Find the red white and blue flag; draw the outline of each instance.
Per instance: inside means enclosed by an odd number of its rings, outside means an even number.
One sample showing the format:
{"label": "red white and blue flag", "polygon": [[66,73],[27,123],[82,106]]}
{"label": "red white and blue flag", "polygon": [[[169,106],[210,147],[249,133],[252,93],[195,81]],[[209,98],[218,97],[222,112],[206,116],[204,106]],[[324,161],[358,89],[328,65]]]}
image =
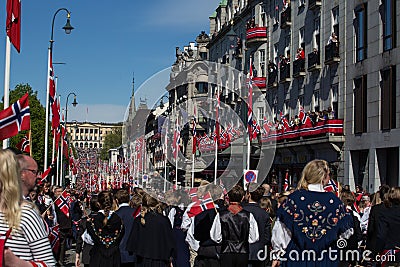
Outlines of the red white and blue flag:
{"label": "red white and blue flag", "polygon": [[69,213],[70,203],[71,202],[69,193],[68,193],[64,190],[61,195],[57,198],[55,202],[54,202],[67,217],[69,217]]}
{"label": "red white and blue flag", "polygon": [[283,187],[284,191],[287,191],[289,187],[289,176],[288,172],[286,172],[285,176],[284,185],[284,189]]}
{"label": "red white and blue flag", "polygon": [[188,193],[190,198],[193,201],[191,202],[195,202],[199,200],[198,197],[197,193],[198,189],[197,187],[193,188],[190,188]]}
{"label": "red white and blue flag", "polygon": [[10,41],[13,45],[17,51],[19,53],[20,53],[20,49],[21,29],[21,4],[20,0],[7,0],[6,8],[7,12],[6,23],[6,32],[10,39]]}
{"label": "red white and blue flag", "polygon": [[192,206],[188,212],[188,216],[191,217],[193,217],[197,215],[206,210],[213,209],[217,208],[216,207],[214,202],[209,192],[208,192]]}
{"label": "red white and blue flag", "polygon": [[50,103],[53,103],[55,101],[56,95],[56,87],[54,78],[55,78],[53,66],[52,61],[52,53],[50,50],[49,61],[49,97]]}
{"label": "red white and blue flag", "polygon": [[327,192],[333,192],[335,195],[339,197],[339,187],[338,183],[334,180],[330,178],[328,184],[324,186],[324,190]]}
{"label": "red white and blue flag", "polygon": [[30,144],[29,133],[23,137],[20,142],[16,144],[16,148],[22,152],[29,153],[30,153]]}
{"label": "red white and blue flag", "polygon": [[28,92],[23,97],[4,110],[0,112],[0,140],[6,139],[16,135],[21,131],[30,129],[30,111],[29,107]]}
{"label": "red white and blue flag", "polygon": [[60,243],[59,236],[59,225],[57,224],[56,226],[52,227],[50,227],[49,239],[53,252],[58,252],[59,250]]}
{"label": "red white and blue flag", "polygon": [[310,127],[311,125],[312,127],[312,123],[310,118],[305,112],[302,106],[300,106],[299,114],[298,116],[300,120],[302,125],[305,125]]}

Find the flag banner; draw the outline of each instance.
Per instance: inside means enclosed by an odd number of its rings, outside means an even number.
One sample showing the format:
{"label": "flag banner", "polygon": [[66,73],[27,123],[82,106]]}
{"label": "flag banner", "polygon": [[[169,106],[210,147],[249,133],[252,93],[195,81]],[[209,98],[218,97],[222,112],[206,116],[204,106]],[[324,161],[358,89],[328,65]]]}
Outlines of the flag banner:
{"label": "flag banner", "polygon": [[49,97],[50,103],[53,103],[55,101],[56,95],[56,91],[55,78],[53,66],[52,61],[52,54],[50,51],[49,60],[49,74],[48,72],[49,78]]}
{"label": "flag banner", "polygon": [[335,180],[331,179],[330,178],[328,184],[324,186],[324,190],[327,192],[332,192],[337,196],[339,197],[339,188],[338,184]]}
{"label": "flag banner", "polygon": [[54,102],[51,104],[52,116],[52,128],[53,130],[60,126],[60,104],[58,99],[56,98]]}
{"label": "flag banner", "polygon": [[21,28],[21,4],[20,0],[7,0],[6,11],[7,9],[6,26],[6,32],[10,39],[10,41],[13,45],[19,54],[20,52]]}
{"label": "flag banner", "polygon": [[52,227],[50,227],[49,239],[51,246],[53,252],[58,253],[59,249],[60,242],[59,237],[59,225],[57,224],[56,226]]}
{"label": "flag banner", "polygon": [[61,197],[57,198],[55,202],[54,202],[67,217],[69,217],[70,199],[69,193],[68,193],[64,190],[60,196]]}
{"label": "flag banner", "polygon": [[211,196],[210,192],[207,192],[202,198],[197,200],[195,204],[192,206],[188,212],[188,216],[191,217],[193,217],[199,214],[203,211],[216,208],[215,204]]}
{"label": "flag banner", "polygon": [[4,110],[0,112],[0,140],[6,139],[16,135],[21,131],[30,129],[30,111],[29,107],[28,92],[23,97]]}
{"label": "flag banner", "polygon": [[26,153],[30,153],[30,145],[29,134],[28,134],[24,136],[19,143],[16,144],[16,148],[22,152]]}

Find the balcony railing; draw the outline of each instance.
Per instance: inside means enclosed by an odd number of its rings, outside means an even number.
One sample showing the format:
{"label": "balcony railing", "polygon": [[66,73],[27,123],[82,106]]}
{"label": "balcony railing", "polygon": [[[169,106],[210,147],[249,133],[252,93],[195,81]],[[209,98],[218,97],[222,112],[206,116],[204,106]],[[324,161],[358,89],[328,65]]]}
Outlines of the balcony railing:
{"label": "balcony railing", "polygon": [[343,136],[343,119],[329,119],[327,120],[318,122],[313,125],[312,124],[306,125],[295,126],[286,128],[279,129],[272,129],[268,127],[262,127],[261,142],[269,142],[273,141],[280,142],[287,140],[302,138],[309,138],[327,135]]}
{"label": "balcony railing", "polygon": [[290,65],[289,63],[287,64],[282,64],[280,67],[280,82],[282,83],[289,82],[291,81],[290,74]]}
{"label": "balcony railing", "polygon": [[273,70],[268,73],[268,86],[271,87],[276,87],[277,85],[277,80],[278,72],[277,70]]}
{"label": "balcony railing", "polygon": [[304,58],[302,59],[298,59],[293,62],[293,77],[304,77],[306,75],[305,68],[305,60]]}
{"label": "balcony railing", "polygon": [[266,88],[266,77],[253,77],[253,84],[259,88],[261,89]]}
{"label": "balcony railing", "polygon": [[339,49],[339,42],[333,42],[325,46],[325,64],[329,64],[327,65],[338,63],[336,62],[340,62]]}
{"label": "balcony railing", "polygon": [[283,29],[287,27],[290,27],[292,23],[291,20],[291,8],[289,5],[281,14],[281,28]]}
{"label": "balcony railing", "polygon": [[255,27],[247,29],[246,34],[246,36],[247,44],[255,42],[265,42],[267,39],[267,28],[265,27]]}
{"label": "balcony railing", "polygon": [[320,55],[318,51],[314,52],[313,52],[309,54],[308,55],[308,69],[309,71],[313,71],[321,69],[320,60]]}
{"label": "balcony railing", "polygon": [[308,5],[310,10],[313,10],[319,8],[322,4],[322,0],[309,0],[309,5]]}

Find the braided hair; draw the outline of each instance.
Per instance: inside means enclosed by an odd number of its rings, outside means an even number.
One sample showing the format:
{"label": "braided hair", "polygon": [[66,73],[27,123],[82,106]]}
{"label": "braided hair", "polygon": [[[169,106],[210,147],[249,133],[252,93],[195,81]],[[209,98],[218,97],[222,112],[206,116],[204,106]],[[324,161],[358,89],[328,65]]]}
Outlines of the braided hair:
{"label": "braided hair", "polygon": [[98,202],[102,210],[103,208],[105,217],[103,221],[103,227],[107,224],[110,212],[112,210],[113,204],[113,199],[114,201],[113,194],[109,191],[103,191],[99,193],[98,198]]}

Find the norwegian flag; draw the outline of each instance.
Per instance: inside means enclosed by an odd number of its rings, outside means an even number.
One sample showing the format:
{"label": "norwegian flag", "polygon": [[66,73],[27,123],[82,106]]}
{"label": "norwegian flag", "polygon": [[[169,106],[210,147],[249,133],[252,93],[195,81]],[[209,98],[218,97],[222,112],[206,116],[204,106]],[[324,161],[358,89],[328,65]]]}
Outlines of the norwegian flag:
{"label": "norwegian flag", "polygon": [[47,178],[50,178],[52,175],[52,166],[50,166],[47,170],[42,173],[41,178],[42,178],[41,181],[42,182],[45,180],[49,181],[51,180]]}
{"label": "norwegian flag", "polygon": [[198,197],[197,194],[198,188],[194,187],[196,188],[190,188],[188,193],[190,198],[193,201],[191,202],[195,202],[198,201]]}
{"label": "norwegian flag", "polygon": [[287,191],[289,187],[289,176],[288,172],[286,172],[285,177],[284,184],[284,188],[283,186],[284,191]]}
{"label": "norwegian flag", "polygon": [[69,213],[70,203],[71,202],[70,199],[69,193],[68,193],[64,190],[61,195],[57,198],[55,202],[54,202],[67,217],[69,217]]}
{"label": "norwegian flag", "polygon": [[310,118],[305,112],[302,106],[300,106],[299,114],[298,116],[300,120],[302,125],[311,126],[312,126],[312,123]]}
{"label": "norwegian flag", "polygon": [[330,178],[328,184],[324,186],[324,190],[327,192],[332,192],[337,196],[339,197],[339,188],[338,183],[334,180]]}
{"label": "norwegian flag", "polygon": [[273,128],[273,123],[270,121],[264,116],[263,121],[263,130],[265,134],[269,134],[270,132]]}
{"label": "norwegian flag", "polygon": [[58,129],[56,128],[60,126],[60,104],[58,99],[56,98],[52,104],[51,103],[52,115],[52,128],[53,130]]}
{"label": "norwegian flag", "polygon": [[23,137],[20,142],[16,144],[16,148],[21,151],[26,153],[30,153],[30,144],[29,133]]}
{"label": "norwegian flag", "polygon": [[253,102],[252,104],[253,88],[253,74],[252,63],[252,59],[250,56],[250,67],[249,71],[248,88],[248,117],[247,121],[248,125],[248,131],[250,142],[253,138],[254,140],[254,135],[252,134],[253,124],[252,112],[252,108]]}
{"label": "norwegian flag", "polygon": [[261,132],[261,129],[259,125],[255,119],[253,119],[251,126],[251,130],[249,134],[250,136],[250,140],[256,139],[258,134],[262,133]]}
{"label": "norwegian flag", "polygon": [[283,125],[285,131],[286,131],[290,130],[290,126],[288,121],[286,117],[284,116],[282,112],[280,112],[281,121]]}
{"label": "norwegian flag", "polygon": [[20,53],[20,49],[21,29],[21,4],[20,0],[7,0],[6,8],[7,12],[6,23],[6,32],[10,39],[10,41],[13,45],[17,51],[19,53]]}
{"label": "norwegian flag", "polygon": [[69,152],[68,154],[69,148],[68,150],[67,134],[66,128],[63,124],[61,127],[62,127],[62,140],[63,150],[63,154],[67,160],[69,157]]}
{"label": "norwegian flag", "polygon": [[56,87],[54,77],[55,77],[54,72],[52,61],[52,53],[50,50],[49,59],[49,78],[48,76],[49,82],[49,95],[50,103],[52,103],[55,101],[56,93]]}
{"label": "norwegian flag", "polygon": [[51,245],[52,251],[55,252],[55,253],[59,251],[60,242],[59,237],[59,225],[57,224],[56,226],[52,227],[50,227],[50,232],[48,237]]}
{"label": "norwegian flag", "polygon": [[216,208],[215,204],[211,196],[210,192],[207,192],[203,197],[202,199],[197,200],[195,204],[192,206],[188,212],[188,216],[191,217],[193,217],[199,214],[203,211]]}
{"label": "norwegian flag", "polygon": [[11,105],[11,106],[0,112],[0,140],[6,139],[16,135],[21,131],[30,129],[30,111],[29,106],[28,93],[27,93],[16,102]]}

